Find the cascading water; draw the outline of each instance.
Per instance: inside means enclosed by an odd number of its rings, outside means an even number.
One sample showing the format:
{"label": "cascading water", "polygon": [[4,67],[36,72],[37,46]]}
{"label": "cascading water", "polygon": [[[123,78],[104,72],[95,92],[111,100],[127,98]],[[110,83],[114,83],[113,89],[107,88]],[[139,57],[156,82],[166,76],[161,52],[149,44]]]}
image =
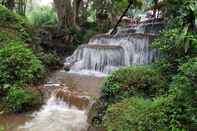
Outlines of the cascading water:
{"label": "cascading water", "polygon": [[156,24],[150,23],[145,23],[147,22],[138,25],[138,26],[130,28],[119,28],[119,30],[115,36],[111,36],[107,34],[98,35],[92,38],[87,45],[83,45],[78,48],[71,57],[66,58],[65,64],[65,68],[69,68],[71,72],[77,72],[90,71],[94,71],[106,73],[109,73],[115,69],[125,66],[135,65],[139,65],[148,64],[155,60],[158,55],[157,50],[153,49],[150,49],[149,45],[153,40],[155,36],[155,34],[159,32],[159,30],[161,30],[163,24],[159,22],[155,23]]}
{"label": "cascading water", "polygon": [[75,106],[71,106],[61,99],[58,98],[54,95],[52,95],[50,99],[47,102],[42,108],[41,110],[33,114],[33,119],[25,124],[25,125],[18,128],[18,131],[86,131],[87,129],[88,124],[87,123],[87,115],[85,110],[80,110],[76,107]]}
{"label": "cascading water", "polygon": [[[150,34],[148,35],[137,33],[133,34],[124,34],[113,36],[113,37],[105,35],[106,36],[98,36],[90,40],[89,44],[92,45],[103,45],[112,46],[114,45],[122,47],[124,50],[123,54],[122,55],[126,66],[133,65],[138,65],[151,63],[155,56],[154,57],[154,53],[155,51],[150,49],[149,47],[149,43],[153,40],[154,37],[155,36]],[[117,57],[116,57],[117,59],[119,58]],[[112,54],[115,55],[117,54]],[[122,66],[124,66],[123,64]]]}
{"label": "cascading water", "polygon": [[[156,33],[160,30],[159,23],[157,23],[157,28],[154,28],[154,24],[144,23],[136,27],[128,28],[119,28],[118,32],[115,36],[111,36],[106,34],[96,36],[91,39],[87,45],[83,45],[78,48],[71,57],[66,58],[65,66],[70,68],[71,72],[92,71],[108,73],[116,69],[124,66],[148,64],[152,62],[157,56],[157,50],[151,49],[150,50],[149,45],[154,38]],[[53,91],[53,86],[60,86],[60,91],[57,96],[57,92],[53,92],[51,96],[43,106],[40,111],[33,113],[32,119],[28,119],[28,121],[22,126],[14,128],[7,131],[86,131],[89,126],[88,121],[87,122],[88,117],[87,113],[91,105],[88,104],[92,103],[85,97],[80,95],[88,94],[86,96],[95,96],[99,97],[100,91],[98,87],[101,82],[100,78],[93,79],[92,77],[88,76],[81,78],[81,76],[65,76],[66,72],[58,71],[58,73],[52,76],[49,83],[54,83],[49,89]],[[72,91],[67,91],[63,90],[64,85],[70,87]],[[80,93],[73,93],[73,89],[74,90]],[[46,93],[47,91],[43,91]],[[1,117],[0,120],[1,123]]]}
{"label": "cascading water", "polygon": [[78,49],[77,49],[72,57],[67,58],[68,61],[69,59],[73,60],[73,64],[74,63],[72,67],[71,66],[71,70],[74,70],[79,71],[84,69],[87,70],[93,70],[102,72],[106,72],[106,73],[110,72],[115,68],[125,65],[124,56],[124,50],[121,46],[115,45],[110,46],[104,45],[84,45],[86,46],[82,46]]}
{"label": "cascading water", "polygon": [[87,131],[91,126],[89,119],[89,114],[90,108],[94,105],[95,99],[100,97],[100,90],[99,88],[102,82],[103,78],[99,77],[89,76],[83,76],[76,74],[65,73],[64,70],[59,70],[49,75],[47,83],[38,87],[43,93],[45,103],[38,111],[19,114],[10,114],[0,115],[0,125],[7,131]]}

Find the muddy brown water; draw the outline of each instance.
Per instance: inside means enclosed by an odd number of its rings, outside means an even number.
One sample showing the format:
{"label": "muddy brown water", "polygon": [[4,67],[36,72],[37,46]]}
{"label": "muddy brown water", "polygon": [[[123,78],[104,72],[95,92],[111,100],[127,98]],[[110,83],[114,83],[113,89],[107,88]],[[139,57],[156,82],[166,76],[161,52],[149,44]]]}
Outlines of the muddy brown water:
{"label": "muddy brown water", "polygon": [[[68,108],[68,106],[64,103],[60,101],[54,100],[54,98],[50,98],[51,93],[58,88],[67,88],[71,91],[77,92],[81,95],[85,96],[89,96],[91,99],[98,98],[100,95],[100,88],[99,88],[102,82],[103,78],[104,77],[99,77],[83,75],[66,73],[65,72],[64,70],[60,70],[55,72],[48,76],[48,82],[40,87],[43,92],[44,92],[46,100],[46,104],[44,104],[42,108],[38,111],[19,114],[0,115],[0,126],[4,127],[6,131],[46,131],[44,130],[51,131],[83,131],[85,130],[84,125],[86,121],[87,117],[86,111],[82,111],[75,108]],[[24,127],[22,128],[18,129],[20,128],[18,127]]]}
{"label": "muddy brown water", "polygon": [[71,90],[77,91],[85,95],[95,97],[99,97],[100,95],[100,88],[99,88],[102,82],[103,78],[103,77],[90,76],[86,75],[82,75],[69,73],[65,73],[64,69],[59,71],[55,72],[49,77],[48,83],[52,83],[63,84],[69,88]]}

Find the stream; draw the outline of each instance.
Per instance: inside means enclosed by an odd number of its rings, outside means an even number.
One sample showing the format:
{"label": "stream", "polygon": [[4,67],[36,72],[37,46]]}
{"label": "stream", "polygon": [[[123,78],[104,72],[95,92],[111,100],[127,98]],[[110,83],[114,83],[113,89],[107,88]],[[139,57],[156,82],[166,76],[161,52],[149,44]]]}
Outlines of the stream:
{"label": "stream", "polygon": [[[0,125],[4,125],[6,127],[6,131],[86,131],[89,127],[88,122],[88,112],[94,102],[95,98],[99,98],[100,94],[100,90],[99,87],[104,77],[104,74],[108,74],[117,69],[127,66],[132,66],[150,64],[159,57],[159,53],[157,49],[153,49],[149,46],[155,37],[162,28],[164,24],[161,20],[153,20],[142,21],[140,24],[133,27],[120,28],[116,35],[112,36],[108,33],[104,34],[99,34],[91,38],[87,44],[79,46],[74,52],[73,54],[65,59],[64,68],[71,73],[67,73],[63,70],[56,71],[49,76],[48,82],[39,88],[44,92],[45,103],[40,110],[33,112],[22,114],[17,114],[0,116]],[[96,72],[100,72],[96,76]]]}
{"label": "stream", "polygon": [[[39,88],[44,92],[45,104],[37,111],[20,114],[16,114],[2,115],[0,117],[0,125],[5,126],[5,131],[86,131],[89,126],[87,122],[88,116],[88,111],[94,99],[100,96],[99,84],[100,86],[103,77],[92,76],[84,75],[77,74],[67,73],[66,74],[64,70],[60,70],[53,73],[49,76],[48,82]],[[69,99],[67,99],[67,96],[70,96]]]}

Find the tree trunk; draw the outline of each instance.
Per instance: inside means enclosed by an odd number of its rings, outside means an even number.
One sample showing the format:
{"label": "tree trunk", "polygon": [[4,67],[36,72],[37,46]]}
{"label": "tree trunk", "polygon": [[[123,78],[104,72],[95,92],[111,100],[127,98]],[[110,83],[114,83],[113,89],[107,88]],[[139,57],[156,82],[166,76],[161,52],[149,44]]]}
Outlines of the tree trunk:
{"label": "tree trunk", "polygon": [[79,20],[79,16],[81,4],[83,7],[82,3],[83,5],[82,1],[84,0],[75,0],[76,2],[74,4],[74,8],[73,6],[74,10],[74,22],[73,22],[75,27],[77,30],[81,30]]}
{"label": "tree trunk", "polygon": [[71,4],[73,3],[71,1],[73,0],[66,0],[65,6],[66,10],[64,11],[66,11],[65,16],[66,23],[64,24],[68,27],[73,26],[75,23],[74,18],[74,14],[73,9]]}
{"label": "tree trunk", "polygon": [[5,5],[8,9],[13,10],[15,6],[15,0],[3,0],[2,3],[2,5]]}
{"label": "tree trunk", "polygon": [[79,27],[77,25],[79,13],[80,4],[82,0],[74,0],[72,4],[72,0],[54,0],[55,7],[57,11],[57,13],[59,20],[59,24],[61,28],[68,28],[73,26],[77,29],[79,29]]}
{"label": "tree trunk", "polygon": [[16,5],[16,9],[17,13],[19,13],[21,15],[25,16],[26,10],[26,8],[27,0],[17,0]]}
{"label": "tree trunk", "polygon": [[74,0],[74,4],[73,2],[74,8],[73,6],[74,10],[74,21],[77,25],[79,21],[78,22],[79,12],[79,11],[82,0]]}
{"label": "tree trunk", "polygon": [[59,21],[59,24],[60,28],[65,28],[66,21],[65,16],[66,18],[66,1],[68,0],[54,0],[54,2],[57,13]]}

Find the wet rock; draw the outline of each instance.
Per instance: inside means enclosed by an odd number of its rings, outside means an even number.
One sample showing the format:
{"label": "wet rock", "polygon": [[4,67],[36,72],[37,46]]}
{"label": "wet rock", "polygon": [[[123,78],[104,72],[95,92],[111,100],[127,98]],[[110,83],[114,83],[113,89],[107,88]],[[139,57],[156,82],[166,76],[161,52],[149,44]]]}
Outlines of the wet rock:
{"label": "wet rock", "polygon": [[71,64],[69,63],[64,63],[64,69],[65,71],[69,71],[71,66]]}
{"label": "wet rock", "polygon": [[88,122],[90,126],[89,125],[88,131],[105,131],[104,127],[103,126],[103,118],[105,114],[105,112],[107,108],[108,104],[105,99],[105,98],[101,96],[99,99],[98,99],[92,104],[90,109],[88,113]]}
{"label": "wet rock", "polygon": [[56,96],[56,97],[62,99],[71,106],[72,106],[72,105],[77,107],[78,108],[82,110],[87,108],[90,103],[90,102],[89,98],[85,96],[81,96],[79,93],[70,91],[66,89],[59,89],[58,91],[57,89]]}

